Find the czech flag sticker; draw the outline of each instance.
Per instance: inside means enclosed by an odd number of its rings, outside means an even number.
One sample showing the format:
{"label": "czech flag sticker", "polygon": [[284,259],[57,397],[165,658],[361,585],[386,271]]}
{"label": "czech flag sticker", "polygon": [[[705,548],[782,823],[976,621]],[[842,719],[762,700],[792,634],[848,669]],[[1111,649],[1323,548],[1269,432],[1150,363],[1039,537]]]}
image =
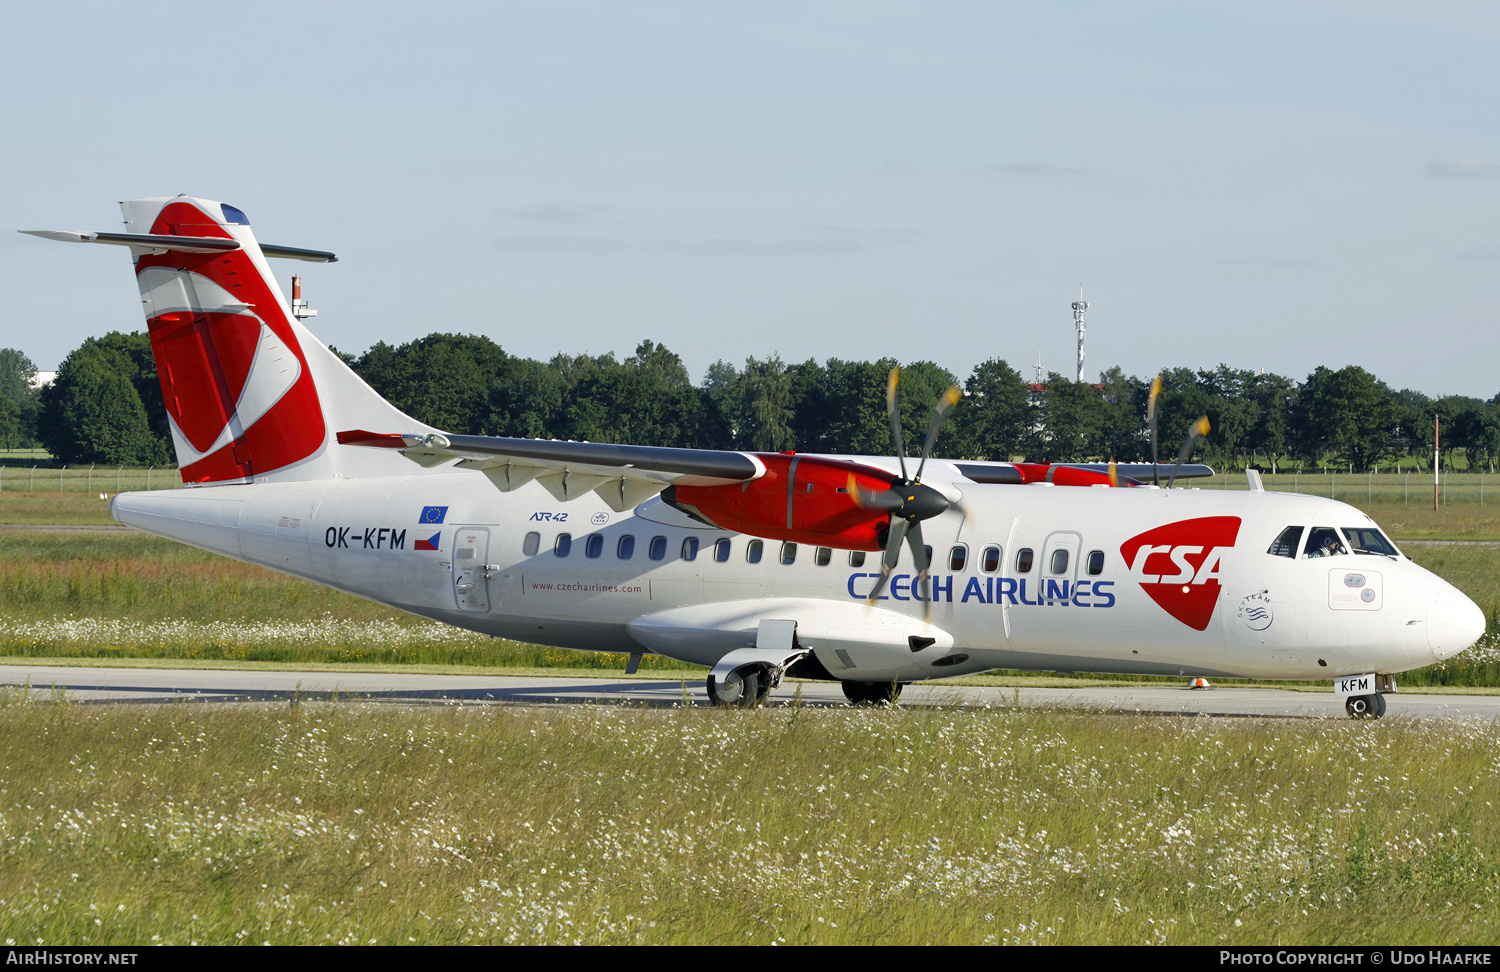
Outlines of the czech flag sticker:
{"label": "czech flag sticker", "polygon": [[420,551],[438,551],[440,548],[440,541],[441,533],[440,531],[429,538],[415,540],[414,549]]}

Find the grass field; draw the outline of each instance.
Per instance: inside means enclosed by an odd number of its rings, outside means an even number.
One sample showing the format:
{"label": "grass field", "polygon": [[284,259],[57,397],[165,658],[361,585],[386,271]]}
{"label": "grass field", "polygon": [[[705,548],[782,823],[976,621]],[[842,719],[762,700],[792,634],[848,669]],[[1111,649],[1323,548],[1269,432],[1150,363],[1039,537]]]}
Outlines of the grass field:
{"label": "grass field", "polygon": [[1025,710],[645,710],[620,707],[418,709],[367,705],[102,707],[26,703],[15,693],[0,711],[0,937],[15,944],[238,943],[801,943],[1490,944],[1500,932],[1500,833],[1495,811],[1500,731],[1494,724],[1170,719]]}
{"label": "grass field", "polygon": [[[753,711],[600,707],[406,707],[372,704],[85,706],[0,690],[0,940],[18,945],[401,943],[1322,944],[1491,944],[1500,932],[1500,726],[1475,722],[1179,719],[1024,709],[823,709],[796,705]],[[70,660],[181,659],[188,664],[345,665],[618,671],[624,657],[536,648],[430,624],[369,602],[134,532],[0,530],[0,654]],[[1468,591],[1492,617],[1489,641],[1448,668],[1401,676],[1405,688],[1429,679],[1500,684],[1500,547],[1410,546],[1407,553]],[[96,516],[103,504],[83,494],[16,499],[0,492],[0,517]],[[651,658],[661,673],[699,679],[702,669]],[[1462,511],[1499,534],[1477,503]],[[1413,529],[1456,530],[1438,517]]]}

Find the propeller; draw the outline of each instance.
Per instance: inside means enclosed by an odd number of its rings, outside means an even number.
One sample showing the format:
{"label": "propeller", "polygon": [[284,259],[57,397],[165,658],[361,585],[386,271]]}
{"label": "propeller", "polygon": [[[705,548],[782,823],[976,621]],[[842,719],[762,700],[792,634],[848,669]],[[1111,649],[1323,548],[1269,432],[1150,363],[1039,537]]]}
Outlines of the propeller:
{"label": "propeller", "polygon": [[1161,389],[1161,378],[1158,376],[1153,379],[1148,400],[1148,420],[1150,436],[1153,473],[1153,484],[1159,487],[1158,452],[1158,425],[1156,405]]}
{"label": "propeller", "polygon": [[1168,487],[1171,488],[1181,466],[1190,456],[1197,442],[1209,433],[1211,429],[1209,418],[1205,415],[1194,422],[1182,446],[1170,477]]}
{"label": "propeller", "polygon": [[899,367],[891,369],[887,385],[887,404],[901,477],[886,490],[877,492],[860,490],[851,472],[847,489],[861,508],[887,511],[890,515],[888,532],[884,547],[880,577],[866,602],[872,607],[887,583],[898,561],[903,541],[910,546],[918,575],[918,583],[926,608],[926,620],[930,621],[931,607],[928,572],[931,560],[923,539],[921,522],[954,508],[972,523],[972,515],[962,503],[950,499],[934,488],[921,484],[921,477],[947,412],[963,395],[957,385],[950,387],[938,401],[915,476],[908,477],[898,401]]}

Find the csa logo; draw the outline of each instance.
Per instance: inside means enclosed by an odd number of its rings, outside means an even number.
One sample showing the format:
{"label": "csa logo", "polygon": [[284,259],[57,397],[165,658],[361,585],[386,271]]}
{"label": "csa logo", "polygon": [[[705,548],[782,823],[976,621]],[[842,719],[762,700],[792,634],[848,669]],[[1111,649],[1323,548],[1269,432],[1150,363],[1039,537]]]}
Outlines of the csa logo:
{"label": "csa logo", "polygon": [[1200,632],[1208,627],[1221,589],[1220,576],[1223,556],[1232,551],[1242,521],[1238,516],[1197,518],[1164,525],[1127,540],[1119,549],[1132,577],[1150,598],[1177,620]]}

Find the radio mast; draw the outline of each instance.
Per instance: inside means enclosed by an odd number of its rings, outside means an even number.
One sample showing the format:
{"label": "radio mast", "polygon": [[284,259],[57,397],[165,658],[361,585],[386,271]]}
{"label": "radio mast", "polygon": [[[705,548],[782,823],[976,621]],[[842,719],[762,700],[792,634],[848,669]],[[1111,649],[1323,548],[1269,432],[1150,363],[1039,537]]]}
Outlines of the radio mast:
{"label": "radio mast", "polygon": [[1083,288],[1080,284],[1079,299],[1072,303],[1073,316],[1077,335],[1077,375],[1076,380],[1081,384],[1084,380],[1085,342],[1086,322],[1085,317],[1089,304],[1083,300]]}

